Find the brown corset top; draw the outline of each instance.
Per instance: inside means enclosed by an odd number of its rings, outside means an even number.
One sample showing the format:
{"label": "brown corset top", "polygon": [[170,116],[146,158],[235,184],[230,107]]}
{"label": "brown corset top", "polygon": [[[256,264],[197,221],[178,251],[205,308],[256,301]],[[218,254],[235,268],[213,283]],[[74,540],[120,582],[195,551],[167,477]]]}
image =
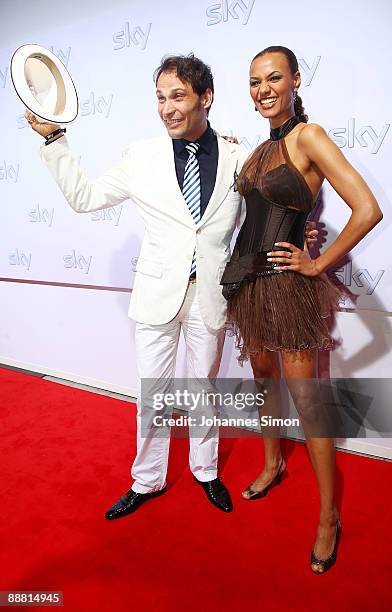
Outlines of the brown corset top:
{"label": "brown corset top", "polygon": [[[221,280],[222,286],[234,283],[239,284],[244,280],[252,280],[258,276],[281,273],[273,268],[280,264],[267,261],[267,252],[273,250],[285,250],[281,247],[275,247],[274,242],[289,242],[303,249],[305,224],[308,216],[314,206],[312,194],[304,178],[290,160],[285,143],[284,138],[274,141],[270,139],[259,146],[245,164],[238,178],[238,188],[246,202],[246,217],[238,235],[234,250],[230,261],[227,265]],[[225,287],[223,293],[228,299],[233,294],[229,287]]]}

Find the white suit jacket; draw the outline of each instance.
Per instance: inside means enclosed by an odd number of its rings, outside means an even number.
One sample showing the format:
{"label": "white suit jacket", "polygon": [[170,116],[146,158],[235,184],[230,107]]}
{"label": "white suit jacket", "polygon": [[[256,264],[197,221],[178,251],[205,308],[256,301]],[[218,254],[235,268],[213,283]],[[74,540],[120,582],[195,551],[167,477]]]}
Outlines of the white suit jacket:
{"label": "white suit jacket", "polygon": [[196,247],[197,287],[201,315],[206,326],[214,332],[224,326],[226,314],[226,303],[221,291],[220,280],[226,263],[230,256],[230,242],[241,212],[242,198],[235,189],[235,179],[248,155],[245,149],[218,136],[219,157],[215,187],[207,207],[200,221],[196,225],[179,188],[175,168],[172,140],[166,136],[160,138],[131,144],[120,164],[112,168],[95,181],[90,181],[84,174],[70,150],[65,136],[47,146],[41,146],[40,154],[70,205],[76,212],[86,213],[117,205],[129,198],[134,201],[144,221],[145,232],[136,268],[136,275],[130,303],[129,316],[139,322],[157,325],[166,323],[173,319],[181,307],[187,288],[193,254]]}

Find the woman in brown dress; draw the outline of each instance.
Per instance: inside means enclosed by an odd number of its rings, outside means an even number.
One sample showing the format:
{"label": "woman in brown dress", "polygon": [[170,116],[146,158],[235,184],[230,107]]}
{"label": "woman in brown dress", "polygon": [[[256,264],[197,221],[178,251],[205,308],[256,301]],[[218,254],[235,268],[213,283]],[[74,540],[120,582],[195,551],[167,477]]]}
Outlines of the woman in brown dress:
{"label": "woman in brown dress", "polygon": [[[338,307],[339,292],[323,273],[345,256],[383,217],[374,197],[367,185],[320,126],[308,123],[298,92],[301,80],[296,57],[288,48],[276,46],[268,48],[256,55],[250,66],[250,93],[257,111],[270,122],[271,137],[257,148],[245,164],[238,178],[237,187],[246,200],[247,213],[236,242],[232,257],[222,277],[223,293],[228,300],[228,324],[235,332],[240,353],[239,361],[250,359],[255,379],[268,381],[266,406],[279,405],[279,380],[283,374],[298,411],[310,430],[317,417],[317,387],[311,382],[317,379],[317,349],[331,349],[332,343],[327,323],[329,314]],[[314,431],[307,439],[307,447],[319,488],[320,502],[320,517],[311,558],[311,569],[316,573],[326,572],[335,562],[341,526],[335,500],[335,446],[333,438],[315,437]],[[304,229],[307,217],[313,208],[324,179],[328,181],[352,211],[350,218],[334,242],[317,259],[311,259],[304,245]],[[257,499],[266,495],[271,486],[278,484],[287,464],[281,454],[279,437],[264,437],[265,458],[263,471],[243,494],[244,499]]]}

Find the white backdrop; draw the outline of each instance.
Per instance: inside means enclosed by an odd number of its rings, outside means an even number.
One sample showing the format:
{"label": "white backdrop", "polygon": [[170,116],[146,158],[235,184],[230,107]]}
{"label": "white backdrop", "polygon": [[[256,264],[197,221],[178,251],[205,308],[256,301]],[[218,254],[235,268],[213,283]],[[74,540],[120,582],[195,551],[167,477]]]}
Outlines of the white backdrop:
{"label": "white backdrop", "polygon": [[[268,124],[254,112],[247,88],[249,60],[266,45],[283,44],[293,49],[299,60],[302,76],[301,95],[310,120],[320,123],[370,184],[384,212],[384,221],[357,247],[337,274],[353,297],[341,305],[351,311],[340,313],[335,335],[342,343],[331,357],[332,376],[390,376],[391,366],[391,265],[388,250],[392,239],[390,206],[391,188],[389,180],[392,138],[388,77],[392,60],[389,41],[392,10],[389,0],[345,2],[334,0],[321,5],[307,0],[267,4],[260,0],[198,0],[142,1],[87,2],[80,6],[73,0],[65,8],[48,2],[23,3],[19,0],[0,3],[0,109],[1,113],[0,190],[2,216],[0,250],[1,304],[0,361],[131,394],[135,394],[136,376],[132,345],[132,324],[125,316],[143,230],[142,223],[130,201],[113,209],[86,215],[76,215],[67,204],[36,154],[41,139],[29,129],[9,78],[9,61],[15,47],[32,41],[50,48],[65,62],[76,84],[81,102],[80,117],[67,131],[70,144],[91,179],[117,161],[130,141],[152,137],[164,131],[157,114],[152,73],[164,54],[193,52],[211,65],[215,78],[215,101],[210,116],[213,127],[223,134],[235,134],[250,151],[268,136]],[[350,210],[326,184],[317,216],[325,224],[330,242],[345,224]],[[250,375],[249,368],[238,369],[233,344],[227,340],[221,375]],[[374,442],[381,454],[390,454],[386,439]],[[180,357],[179,374],[184,368]]]}

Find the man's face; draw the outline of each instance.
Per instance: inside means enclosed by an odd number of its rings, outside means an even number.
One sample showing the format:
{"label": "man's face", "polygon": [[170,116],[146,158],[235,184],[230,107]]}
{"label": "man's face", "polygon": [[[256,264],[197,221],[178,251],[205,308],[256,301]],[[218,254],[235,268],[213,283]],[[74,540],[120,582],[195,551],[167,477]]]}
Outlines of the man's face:
{"label": "man's face", "polygon": [[202,135],[207,126],[207,111],[211,104],[212,100],[212,92],[208,89],[205,93],[200,96],[194,92],[191,83],[181,81],[175,71],[163,72],[159,77],[156,91],[158,102],[158,112],[167,130],[170,137],[174,139],[184,139],[190,141],[195,141]]}

